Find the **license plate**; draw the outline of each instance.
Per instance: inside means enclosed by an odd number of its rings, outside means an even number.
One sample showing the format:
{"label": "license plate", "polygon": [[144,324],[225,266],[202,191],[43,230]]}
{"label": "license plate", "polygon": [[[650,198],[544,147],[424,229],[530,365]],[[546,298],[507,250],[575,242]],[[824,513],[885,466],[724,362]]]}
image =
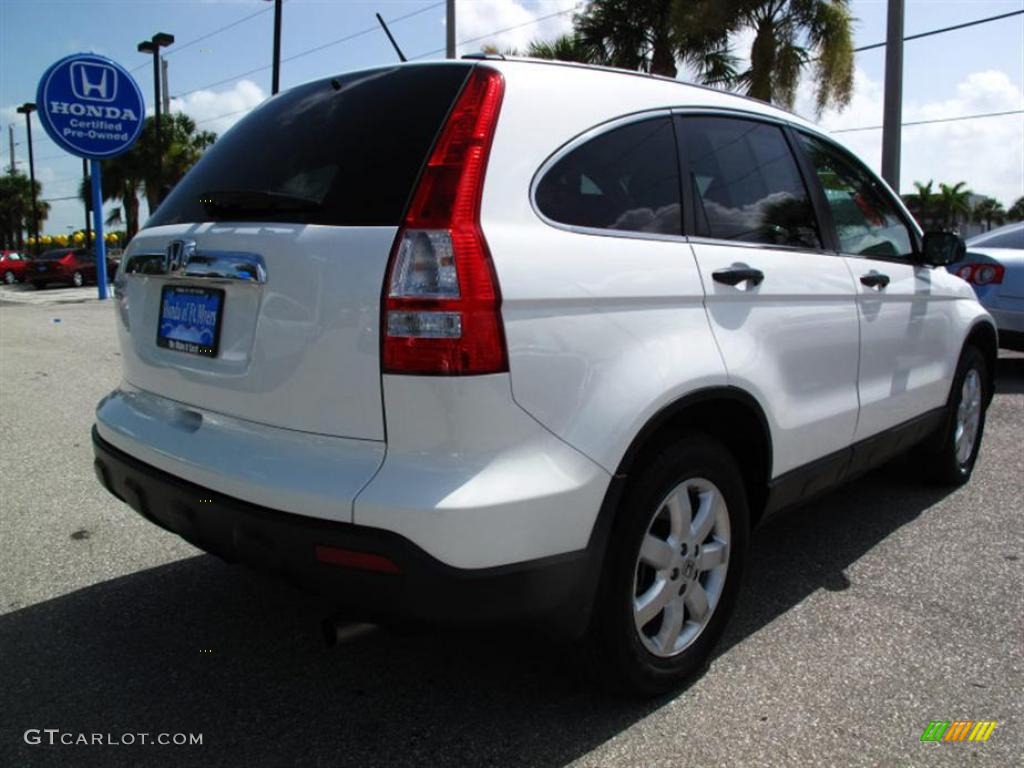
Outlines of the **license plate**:
{"label": "license plate", "polygon": [[165,286],[162,291],[159,323],[157,337],[157,345],[172,350],[207,357],[217,357],[220,327],[224,301],[224,290],[187,286]]}

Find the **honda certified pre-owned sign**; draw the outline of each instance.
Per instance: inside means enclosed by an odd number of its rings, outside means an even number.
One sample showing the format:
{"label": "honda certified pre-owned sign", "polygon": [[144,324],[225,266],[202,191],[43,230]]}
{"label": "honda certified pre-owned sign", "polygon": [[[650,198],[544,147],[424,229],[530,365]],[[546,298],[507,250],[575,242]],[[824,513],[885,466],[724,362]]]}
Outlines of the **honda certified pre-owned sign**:
{"label": "honda certified pre-owned sign", "polygon": [[116,156],[129,149],[142,131],[145,115],[144,101],[137,83],[123,67],[106,57],[89,53],[70,55],[52,65],[41,78],[37,94],[37,108],[44,129],[58,145],[76,156],[93,159],[104,159]]}

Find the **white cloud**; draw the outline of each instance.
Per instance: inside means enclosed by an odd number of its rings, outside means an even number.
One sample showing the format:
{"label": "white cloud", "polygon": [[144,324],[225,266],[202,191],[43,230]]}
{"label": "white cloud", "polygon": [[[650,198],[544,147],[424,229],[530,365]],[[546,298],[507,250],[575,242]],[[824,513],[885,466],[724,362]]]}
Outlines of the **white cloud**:
{"label": "white cloud", "polygon": [[[901,154],[901,187],[903,192],[913,191],[913,182],[932,180],[951,183],[963,180],[974,192],[995,197],[1008,206],[1024,194],[1024,114],[908,127],[904,127]],[[953,95],[946,99],[927,102],[916,101],[910,93],[904,95],[903,122],[909,122],[1024,109],[1024,94],[1005,72],[997,70],[974,72],[950,89]],[[883,114],[883,84],[870,78],[859,68],[855,75],[855,90],[850,106],[844,111],[826,110],[818,122],[827,130],[881,125]],[[838,133],[835,137],[851,148],[875,170],[879,170],[881,151],[881,130]],[[806,82],[797,99],[797,111],[813,120],[813,91]]]}
{"label": "white cloud", "polygon": [[[479,51],[483,45],[495,45],[501,52],[511,47],[524,54],[530,42],[536,40],[549,40],[572,30],[572,11],[580,4],[569,0],[526,5],[518,0],[465,0],[457,5],[457,40],[473,40],[459,47],[459,54]],[[565,12],[532,24],[537,19],[561,11]],[[510,30],[497,35],[493,32],[506,29]]]}
{"label": "white cloud", "polygon": [[215,131],[219,136],[241,119],[253,108],[265,100],[266,96],[261,88],[250,80],[241,80],[230,89],[218,92],[207,90],[196,91],[171,100],[171,112],[185,112],[196,121],[199,129]]}

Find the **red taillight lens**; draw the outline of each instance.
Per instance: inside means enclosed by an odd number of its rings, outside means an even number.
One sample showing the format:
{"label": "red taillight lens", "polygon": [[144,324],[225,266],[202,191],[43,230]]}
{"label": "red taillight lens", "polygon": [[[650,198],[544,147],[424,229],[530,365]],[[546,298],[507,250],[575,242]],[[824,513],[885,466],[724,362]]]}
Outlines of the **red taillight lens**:
{"label": "red taillight lens", "polygon": [[384,373],[470,375],[508,371],[508,362],[500,311],[500,291],[480,222],[480,204],[485,170],[504,90],[504,80],[498,71],[477,67],[470,75],[446,123],[419,182],[392,253],[384,289],[382,328],[382,365]]}
{"label": "red taillight lens", "polygon": [[964,264],[956,270],[956,274],[963,279],[975,285],[980,286],[994,284],[1002,284],[1005,272],[1005,268],[1001,264],[987,263]]}

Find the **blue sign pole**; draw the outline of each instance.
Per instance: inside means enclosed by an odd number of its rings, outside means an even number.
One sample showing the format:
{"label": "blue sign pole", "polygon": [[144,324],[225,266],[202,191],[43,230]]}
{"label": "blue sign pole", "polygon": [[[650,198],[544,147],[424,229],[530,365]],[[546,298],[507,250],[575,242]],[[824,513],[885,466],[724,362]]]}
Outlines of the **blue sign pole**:
{"label": "blue sign pole", "polygon": [[91,195],[94,220],[93,225],[95,244],[94,255],[95,253],[98,288],[98,299],[105,300],[108,296],[108,281],[106,259],[106,251],[103,226],[101,160],[92,160],[90,164]]}
{"label": "blue sign pole", "polygon": [[107,57],[89,53],[81,53],[65,57],[48,68],[39,82],[36,100],[41,123],[49,136],[56,144],[72,154],[91,161],[91,193],[94,213],[95,249],[99,299],[107,299],[106,253],[103,228],[101,160],[115,157],[129,150],[142,132],[145,115],[145,106],[139,86],[122,66]]}

